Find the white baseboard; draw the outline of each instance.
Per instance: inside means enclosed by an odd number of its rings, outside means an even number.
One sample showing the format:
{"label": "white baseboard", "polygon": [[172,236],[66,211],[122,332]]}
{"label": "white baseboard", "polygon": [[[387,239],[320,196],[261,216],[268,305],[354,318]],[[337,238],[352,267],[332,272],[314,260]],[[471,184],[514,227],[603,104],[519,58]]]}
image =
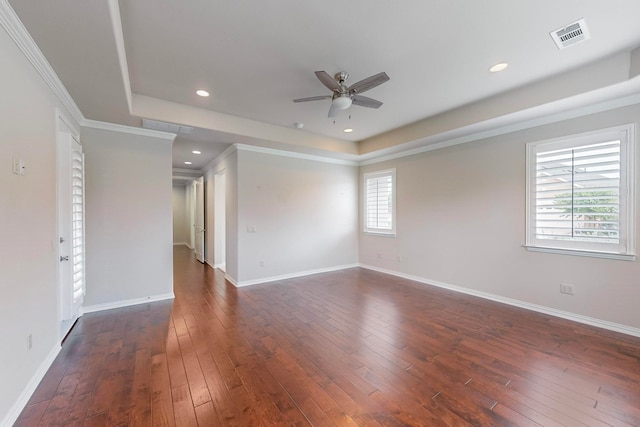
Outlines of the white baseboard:
{"label": "white baseboard", "polygon": [[16,402],[12,406],[7,414],[0,424],[0,427],[9,427],[13,425],[26,405],[44,376],[61,350],[61,346],[58,340],[56,344],[34,374],[25,388],[20,395]]}
{"label": "white baseboard", "polygon": [[453,285],[433,280],[368,265],[360,264],[360,267],[378,272],[387,274],[421,283],[446,289],[517,307],[573,321],[580,323],[605,329],[637,337],[640,337],[640,329],[625,325],[607,321],[582,315],[535,304],[498,295],[463,287]]}
{"label": "white baseboard", "polygon": [[224,274],[225,280],[226,280],[230,282],[233,286],[238,287],[240,287],[239,286],[235,279],[230,276],[225,272],[225,276]]}
{"label": "white baseboard", "polygon": [[82,314],[90,313],[94,312],[125,307],[137,305],[147,303],[170,299],[172,299],[175,297],[173,292],[164,294],[132,299],[112,302],[87,306],[82,307]]}
{"label": "white baseboard", "polygon": [[173,243],[174,246],[181,245],[187,246],[188,247],[187,243],[185,242],[176,242],[178,243]]}
{"label": "white baseboard", "polygon": [[317,269],[298,272],[275,276],[273,276],[257,279],[241,281],[237,284],[233,282],[236,287],[242,287],[249,286],[283,280],[300,277],[316,274],[330,272],[352,268],[359,267],[359,264],[349,264],[347,265],[343,265],[324,268]]}

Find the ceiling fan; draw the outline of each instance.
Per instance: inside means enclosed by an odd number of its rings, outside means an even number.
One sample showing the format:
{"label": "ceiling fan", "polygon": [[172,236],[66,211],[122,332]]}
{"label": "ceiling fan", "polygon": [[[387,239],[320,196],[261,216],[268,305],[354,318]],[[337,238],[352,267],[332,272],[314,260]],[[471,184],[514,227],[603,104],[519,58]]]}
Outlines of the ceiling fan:
{"label": "ceiling fan", "polygon": [[378,73],[353,84],[348,87],[344,84],[349,76],[347,72],[340,72],[331,77],[326,71],[316,71],[315,74],[322,84],[332,91],[332,95],[317,96],[297,99],[292,100],[296,103],[329,99],[333,100],[328,113],[328,117],[335,117],[336,111],[348,109],[352,104],[369,108],[378,108],[384,103],[359,94],[374,88],[390,79],[385,72]]}

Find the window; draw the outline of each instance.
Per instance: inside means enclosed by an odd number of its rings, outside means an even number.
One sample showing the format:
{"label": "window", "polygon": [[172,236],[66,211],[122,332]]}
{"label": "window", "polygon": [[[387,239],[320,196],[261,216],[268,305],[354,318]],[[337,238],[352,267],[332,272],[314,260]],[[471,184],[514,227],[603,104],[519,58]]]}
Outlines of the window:
{"label": "window", "polygon": [[634,259],[633,206],[633,157],[634,127],[629,125],[553,140],[527,144],[527,247],[531,250],[568,253],[572,254],[627,259]]}
{"label": "window", "polygon": [[370,233],[395,235],[395,169],[387,170],[364,174],[365,201],[364,216],[364,220],[365,224],[364,231]]}

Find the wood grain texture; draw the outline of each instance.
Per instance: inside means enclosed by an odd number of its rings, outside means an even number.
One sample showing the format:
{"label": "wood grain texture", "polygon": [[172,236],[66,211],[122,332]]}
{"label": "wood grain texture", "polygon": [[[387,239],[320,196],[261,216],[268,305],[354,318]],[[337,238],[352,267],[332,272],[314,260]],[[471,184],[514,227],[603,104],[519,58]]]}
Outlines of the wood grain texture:
{"label": "wood grain texture", "polygon": [[356,268],[238,289],[226,282],[223,274],[195,261],[192,253],[183,247],[175,247],[175,301],[166,301],[83,315],[66,340],[61,351],[15,425],[22,426],[268,426],[273,425],[370,426],[640,426],[640,339]]}

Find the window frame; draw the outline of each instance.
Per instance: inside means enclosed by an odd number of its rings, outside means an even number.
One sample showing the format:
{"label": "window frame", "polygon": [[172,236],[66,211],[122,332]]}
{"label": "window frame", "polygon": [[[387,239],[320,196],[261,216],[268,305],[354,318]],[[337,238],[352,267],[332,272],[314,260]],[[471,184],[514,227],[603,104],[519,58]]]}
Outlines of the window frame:
{"label": "window frame", "polygon": [[[367,234],[378,235],[390,237],[396,237],[396,225],[397,221],[396,214],[396,168],[390,168],[387,169],[363,173],[363,232]],[[392,201],[391,212],[391,229],[372,227],[368,227],[368,190],[368,180],[371,179],[384,177],[389,175],[391,178],[391,197]]]}
{"label": "window frame", "polygon": [[[530,251],[555,253],[582,256],[628,260],[636,260],[635,245],[636,241],[635,226],[635,124],[629,124],[547,140],[526,143],[526,226],[525,247]],[[536,231],[536,201],[537,153],[583,146],[614,140],[620,140],[620,215],[619,219],[620,231],[619,243],[604,243],[582,242],[574,240],[567,240],[539,239],[535,237]]]}

